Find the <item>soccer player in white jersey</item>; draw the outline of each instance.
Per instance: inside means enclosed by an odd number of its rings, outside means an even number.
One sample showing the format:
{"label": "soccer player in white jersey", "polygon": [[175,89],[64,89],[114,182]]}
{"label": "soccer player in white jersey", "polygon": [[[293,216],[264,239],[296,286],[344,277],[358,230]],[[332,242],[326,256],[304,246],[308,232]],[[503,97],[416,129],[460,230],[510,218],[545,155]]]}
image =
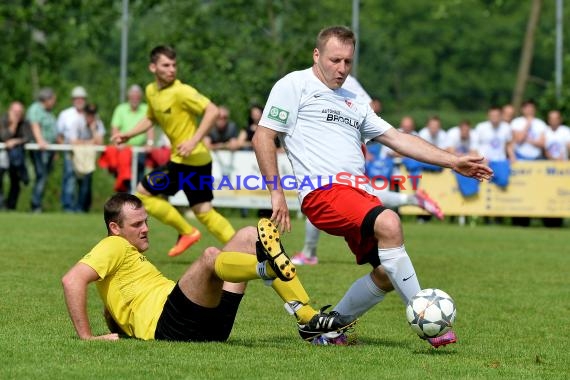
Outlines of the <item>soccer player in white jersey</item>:
{"label": "soccer player in white jersey", "polygon": [[[361,182],[366,177],[364,171],[364,157],[361,150],[361,141],[372,139],[388,146],[405,156],[455,170],[463,175],[482,180],[489,179],[493,172],[484,162],[484,158],[476,156],[457,156],[436,147],[417,137],[399,132],[373,112],[369,104],[359,101],[354,93],[342,88],[352,66],[356,38],[350,29],[340,26],[325,28],[319,33],[313,53],[313,67],[290,73],[278,81],[272,89],[253,141],[253,146],[262,175],[266,178],[271,197],[272,211],[271,219],[285,232],[291,228],[289,211],[280,181],[274,138],[278,136],[282,141],[298,182],[298,190],[303,212],[316,227],[333,235],[344,236],[359,264],[371,263],[372,272],[357,280],[335,307],[335,311],[345,310],[355,315],[361,315],[383,299],[386,292],[395,289],[406,304],[421,288],[413,266],[404,246],[400,219],[394,211],[382,207],[380,200],[371,193],[371,187]],[[457,341],[453,332],[429,341],[435,347]],[[315,189],[305,183],[318,183],[323,177],[331,178],[331,184]],[[291,310],[295,312],[295,305],[290,305]]]}
{"label": "soccer player in white jersey", "polygon": [[570,141],[570,129],[567,125],[562,125],[562,117],[559,110],[551,110],[548,114],[548,127],[545,139],[545,153],[547,158],[551,160],[557,160],[564,161],[569,159]]}
{"label": "soccer player in white jersey", "polygon": [[516,160],[513,148],[513,139],[510,125],[502,119],[501,108],[497,106],[491,106],[488,111],[488,120],[477,124],[475,128],[478,150],[480,154],[490,161],[499,161],[509,159],[511,162]]}
{"label": "soccer player in white jersey", "polygon": [[522,116],[515,118],[511,123],[515,145],[514,151],[517,159],[524,160],[537,160],[543,158],[542,151],[544,147],[545,138],[545,134],[547,127],[543,120],[536,118],[536,107],[534,101],[528,100],[523,103],[521,110]]}
{"label": "soccer player in white jersey", "polygon": [[[385,207],[393,209],[408,205],[412,206],[416,206],[424,210],[442,220],[444,219],[444,214],[437,203],[429,196],[425,190],[419,189],[415,194],[410,194],[391,191],[386,187],[383,191],[373,187],[374,193],[381,201]],[[305,240],[302,250],[290,258],[294,265],[314,265],[318,264],[317,248],[320,235],[320,230],[315,227],[308,219],[306,219],[305,230]],[[377,114],[381,111],[381,107],[374,109],[380,104],[378,99],[372,99],[355,77],[349,74],[343,86],[343,88],[355,93],[360,100],[369,104]],[[380,159],[386,158],[387,151],[394,152],[389,148],[383,145],[380,150]]]}

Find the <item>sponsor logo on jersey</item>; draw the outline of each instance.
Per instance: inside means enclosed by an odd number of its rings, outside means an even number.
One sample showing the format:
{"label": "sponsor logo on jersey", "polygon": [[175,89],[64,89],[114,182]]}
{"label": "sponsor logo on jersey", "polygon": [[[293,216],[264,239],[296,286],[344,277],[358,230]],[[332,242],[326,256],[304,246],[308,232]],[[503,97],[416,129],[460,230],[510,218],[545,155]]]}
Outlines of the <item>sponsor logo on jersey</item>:
{"label": "sponsor logo on jersey", "polygon": [[268,117],[273,120],[275,120],[281,123],[286,124],[288,119],[289,113],[289,112],[280,108],[273,106],[272,106],[269,112]]}
{"label": "sponsor logo on jersey", "polygon": [[326,114],[326,121],[329,122],[339,123],[348,125],[358,129],[360,123],[359,121],[344,115],[340,111],[333,109],[324,109],[320,112]]}

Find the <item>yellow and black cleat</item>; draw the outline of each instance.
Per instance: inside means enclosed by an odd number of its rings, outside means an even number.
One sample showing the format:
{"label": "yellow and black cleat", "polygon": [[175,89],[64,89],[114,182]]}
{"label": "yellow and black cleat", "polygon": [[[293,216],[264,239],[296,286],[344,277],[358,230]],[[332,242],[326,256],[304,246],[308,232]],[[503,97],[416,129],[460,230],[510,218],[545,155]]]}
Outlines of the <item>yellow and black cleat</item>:
{"label": "yellow and black cleat", "polygon": [[280,279],[284,281],[290,281],[296,276],[296,268],[287,255],[281,243],[280,235],[277,228],[269,219],[263,218],[258,223],[257,228],[259,241],[256,245],[258,261],[267,261],[273,270]]}

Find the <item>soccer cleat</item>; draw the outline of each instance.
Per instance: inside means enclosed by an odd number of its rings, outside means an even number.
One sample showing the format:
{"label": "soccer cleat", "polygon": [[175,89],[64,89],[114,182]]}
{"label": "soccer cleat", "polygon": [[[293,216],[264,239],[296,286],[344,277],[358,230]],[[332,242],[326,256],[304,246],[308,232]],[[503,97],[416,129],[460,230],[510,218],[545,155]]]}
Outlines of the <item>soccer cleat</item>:
{"label": "soccer cleat", "polygon": [[443,221],[444,217],[444,214],[437,203],[428,195],[426,191],[420,189],[415,193],[415,197],[418,203],[418,206],[437,218]]}
{"label": "soccer cleat", "polygon": [[434,338],[428,338],[427,341],[435,348],[457,342],[457,338],[455,333],[451,330],[446,333],[438,337]]}
{"label": "soccer cleat", "polygon": [[277,276],[284,281],[290,281],[296,276],[296,269],[295,267],[287,255],[281,243],[279,232],[273,223],[269,219],[263,218],[258,223],[257,229],[258,233],[258,241],[256,244],[256,248],[257,258],[259,262],[267,261]]}
{"label": "soccer cleat", "polygon": [[313,256],[309,257],[304,254],[303,252],[299,252],[291,258],[292,263],[295,265],[314,265],[318,264],[318,260],[317,256]]}
{"label": "soccer cleat", "polygon": [[343,346],[354,345],[357,343],[356,338],[352,335],[350,336],[345,333],[336,334],[338,333],[334,333],[330,334],[324,334],[315,338],[311,342],[311,344],[320,346],[329,345]]}
{"label": "soccer cleat", "polygon": [[298,328],[301,338],[307,341],[312,341],[324,334],[331,333],[343,334],[357,322],[357,317],[350,315],[342,315],[335,311],[328,313],[323,312],[332,305],[322,307],[318,314],[314,315],[307,324],[298,324]]}
{"label": "soccer cleat", "polygon": [[191,234],[183,235],[179,235],[177,242],[174,247],[169,250],[168,256],[173,257],[180,255],[194,244],[199,241],[201,237],[201,233],[198,229],[194,229],[194,230]]}

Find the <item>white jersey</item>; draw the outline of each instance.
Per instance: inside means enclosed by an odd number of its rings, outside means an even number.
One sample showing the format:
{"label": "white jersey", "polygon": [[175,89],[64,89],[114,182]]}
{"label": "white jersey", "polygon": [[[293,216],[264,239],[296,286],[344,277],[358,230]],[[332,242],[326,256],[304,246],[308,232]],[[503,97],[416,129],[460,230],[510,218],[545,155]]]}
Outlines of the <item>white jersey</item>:
{"label": "white jersey", "polygon": [[83,114],[78,112],[76,108],[72,106],[62,111],[59,115],[57,121],[57,126],[58,134],[64,137],[64,143],[70,143],[74,131],[86,128],[86,122],[85,118]]}
{"label": "white jersey", "polygon": [[[259,125],[280,132],[280,136],[296,177],[299,195],[301,202],[306,194],[318,187],[333,183],[349,183],[354,185],[355,176],[364,176],[364,158],[361,148],[362,141],[373,139],[391,129],[391,125],[375,114],[370,105],[360,99],[355,93],[343,88],[332,90],[319,80],[310,69],[289,73],[274,85],[267,101]],[[362,189],[372,192],[372,188],[359,185]]]}
{"label": "white jersey", "polygon": [[469,136],[466,140],[461,138],[461,132],[459,126],[451,127],[447,132],[447,147],[454,149],[456,153],[463,154],[467,154],[472,151],[478,151],[476,133],[472,128],[469,132]]}
{"label": "white jersey", "polygon": [[568,147],[570,143],[570,128],[564,125],[560,125],[555,131],[549,127],[546,133],[545,149],[549,154],[552,159],[561,160],[569,160]]}
{"label": "white jersey", "polygon": [[424,126],[419,132],[419,137],[425,140],[441,149],[445,149],[448,147],[447,142],[447,133],[443,130],[439,130],[436,135],[437,136],[432,136],[428,128]]}
{"label": "white jersey", "polygon": [[[538,159],[542,158],[542,150],[528,142],[524,142],[521,144],[516,144],[515,148],[515,152],[526,159]],[[546,132],[548,126],[540,119],[534,118],[531,123],[528,133],[528,137],[533,140],[538,138]],[[525,129],[528,123],[527,119],[522,116],[515,118],[511,123],[513,133],[516,131],[521,131]]]}
{"label": "white jersey", "polygon": [[368,104],[371,103],[372,99],[356,78],[351,75],[348,75],[342,87],[347,90],[352,92],[356,94],[357,98]]}
{"label": "white jersey", "polygon": [[508,143],[512,141],[512,137],[511,126],[502,120],[495,128],[490,121],[485,121],[476,125],[475,129],[477,136],[477,142],[479,153],[490,161],[499,161],[507,159],[507,152],[506,147]]}

